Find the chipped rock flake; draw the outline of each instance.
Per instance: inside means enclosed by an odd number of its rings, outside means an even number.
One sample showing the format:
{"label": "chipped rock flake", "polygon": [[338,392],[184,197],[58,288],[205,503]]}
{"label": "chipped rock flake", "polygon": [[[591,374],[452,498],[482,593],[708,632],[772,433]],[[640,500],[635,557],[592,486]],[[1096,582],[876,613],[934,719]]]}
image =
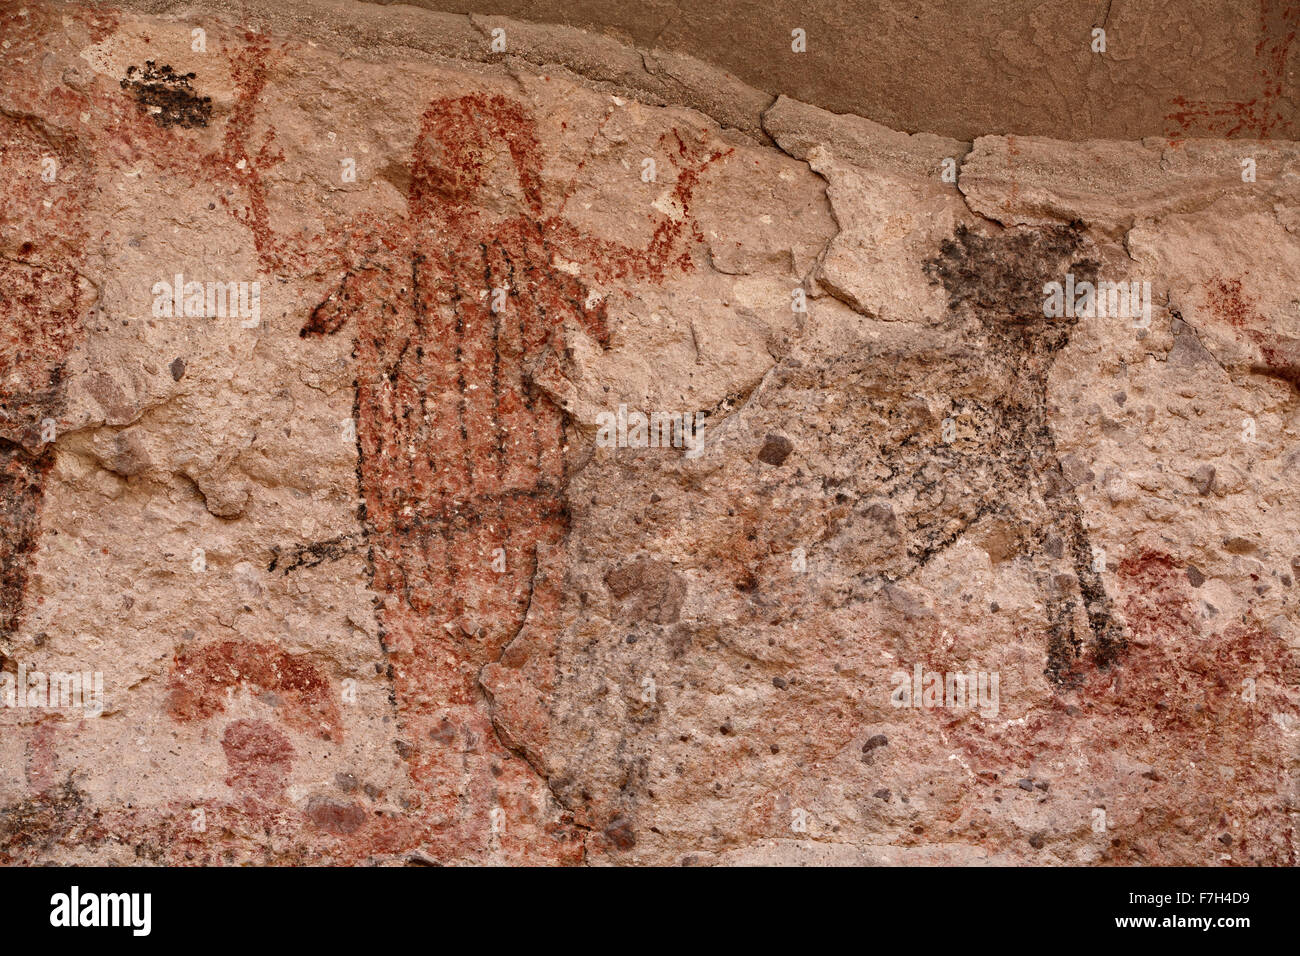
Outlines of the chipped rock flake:
{"label": "chipped rock flake", "polygon": [[[1295,495],[1298,359],[1296,142],[1252,141],[1257,178],[1243,182],[1237,142],[913,136],[744,87],[701,63],[590,38],[634,79],[543,69],[573,31],[511,27],[512,58],[490,57],[475,23],[409,7],[304,0],[260,11],[255,32],[201,1],[207,49],[143,1],[109,8],[48,1],[0,8],[0,183],[0,677],[68,669],[102,673],[109,721],[77,708],[0,707],[0,861],[11,863],[1007,863],[1293,863],[1300,495]],[[201,284],[260,283],[262,319],[154,313],[154,285],[178,274]],[[1150,322],[1106,309],[1046,315],[1044,285],[1151,283]],[[598,443],[598,415],[638,410],[649,439],[693,414],[704,442]]]}

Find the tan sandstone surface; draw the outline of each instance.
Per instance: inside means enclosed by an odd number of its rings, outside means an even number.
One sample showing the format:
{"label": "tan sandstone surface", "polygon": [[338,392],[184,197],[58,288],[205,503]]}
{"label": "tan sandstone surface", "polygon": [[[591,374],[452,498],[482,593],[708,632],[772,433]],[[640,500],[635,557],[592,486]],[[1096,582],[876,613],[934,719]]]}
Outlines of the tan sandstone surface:
{"label": "tan sandstone surface", "polygon": [[[1296,863],[1300,532],[1300,143],[1276,138],[1084,140],[907,133],[756,89],[684,54],[659,51],[673,78],[610,36],[405,7],[307,0],[253,7],[217,2],[90,5],[2,0],[0,31],[0,671],[7,675],[101,674],[99,706],[19,700],[0,706],[0,859],[7,863],[1068,864],[1292,864]],[[1045,315],[1044,285],[1148,282],[1147,312]],[[636,448],[636,414],[695,416],[689,442]],[[215,284],[246,283],[245,311],[207,308]]]}

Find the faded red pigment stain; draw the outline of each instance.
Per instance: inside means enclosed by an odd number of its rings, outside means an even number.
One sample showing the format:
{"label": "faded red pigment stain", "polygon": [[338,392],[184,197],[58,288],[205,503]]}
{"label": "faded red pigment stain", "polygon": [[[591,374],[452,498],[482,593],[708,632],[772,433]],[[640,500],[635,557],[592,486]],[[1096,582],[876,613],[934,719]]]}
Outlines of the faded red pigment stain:
{"label": "faded red pigment stain", "polygon": [[294,752],[289,740],[275,726],[263,721],[241,720],[228,724],[222,739],[222,747],[225,752],[229,771],[226,784],[239,792],[258,798],[266,799],[279,798],[283,796]]}
{"label": "faded red pigment stain", "polygon": [[1173,98],[1175,109],[1165,116],[1167,126],[1175,126],[1177,134],[1266,139],[1273,137],[1293,138],[1296,129],[1294,117],[1282,107],[1289,57],[1300,26],[1300,5],[1293,0],[1259,0],[1258,37],[1253,53],[1257,64],[1258,94],[1249,100],[1192,101],[1181,95]]}
{"label": "faded red pigment stain", "polygon": [[358,832],[367,823],[367,813],[361,805],[318,796],[308,800],[306,815],[321,830],[340,836],[349,836]]}
{"label": "faded red pigment stain", "polygon": [[1125,559],[1116,570],[1128,587],[1123,606],[1124,617],[1131,631],[1148,638],[1172,639],[1192,632],[1200,626],[1196,613],[1179,578],[1183,573],[1168,554],[1148,551]]}
{"label": "faded red pigment stain", "polygon": [[[425,111],[413,152],[407,219],[315,309],[301,332],[306,336],[333,334],[353,321],[360,480],[373,589],[381,595],[379,618],[404,738],[403,752],[431,823],[426,845],[486,849],[492,835],[489,812],[515,799],[515,813],[535,820],[545,787],[523,760],[511,760],[498,735],[479,675],[490,666],[497,685],[526,683],[535,705],[511,717],[527,727],[514,746],[532,755],[544,750],[563,573],[560,556],[568,528],[565,412],[531,380],[539,364],[561,369],[567,353],[565,323],[582,330],[603,347],[610,341],[605,312],[581,280],[557,267],[557,257],[578,262],[585,274],[657,282],[670,270],[692,267],[680,240],[700,236],[688,209],[702,170],[725,154],[691,147],[675,132],[666,140],[680,172],[672,194],[686,215],[657,223],[647,248],[634,249],[580,235],[566,220],[544,214],[541,192],[541,153],[534,122],[522,106],[502,96],[474,95],[436,101]],[[511,180],[522,198],[517,211],[502,216],[479,207],[491,185],[510,193]],[[546,828],[538,852],[564,857],[576,838],[570,824]],[[527,623],[532,635],[527,654],[504,654]],[[513,679],[527,667],[527,682]]]}
{"label": "faded red pigment stain", "polygon": [[278,714],[288,726],[318,737],[337,741],[342,739],[341,719],[329,682],[319,669],[303,656],[290,654],[272,644],[230,640],[181,651],[175,656],[168,692],[168,713],[177,721],[186,722],[208,719],[225,710],[228,697],[238,690],[245,689],[273,703]]}
{"label": "faded red pigment stain", "polygon": [[[20,623],[51,449],[42,444],[40,423],[52,417],[58,431],[65,359],[82,334],[81,317],[90,304],[76,277],[87,268],[86,202],[96,171],[133,167],[143,162],[190,179],[196,188],[208,190],[250,229],[263,252],[267,206],[258,168],[251,168],[243,143],[252,141],[251,124],[270,56],[269,44],[251,31],[242,33],[248,45],[231,67],[237,86],[234,116],[219,151],[196,150],[193,137],[162,129],[118,87],[107,91],[96,81],[75,85],[59,82],[60,71],[36,68],[53,55],[75,59],[75,50],[54,51],[66,29],[97,43],[116,28],[113,13],[97,9],[0,4],[0,34],[6,38],[6,55],[0,62],[0,165],[8,193],[0,214],[0,379],[7,382],[0,407],[0,633],[6,636]],[[0,817],[17,822],[0,849],[0,858],[41,858],[56,837],[72,833],[73,820],[89,821],[85,839],[106,844],[130,839],[139,858],[160,862],[232,862],[239,858],[302,862],[318,858],[320,850],[304,851],[301,836],[305,819],[273,788],[243,789],[237,802],[206,800],[201,807],[221,821],[226,849],[218,851],[190,827],[191,804],[141,809],[89,809],[77,791],[62,792],[43,770],[29,781],[37,795],[15,808],[0,808]],[[339,738],[342,730],[335,707],[298,694],[304,687],[291,661],[276,674],[260,673],[254,660],[244,673],[285,692],[287,723]],[[179,710],[213,711],[223,706],[210,698],[223,684],[224,676],[211,674],[207,687],[179,680]],[[368,850],[396,852],[411,836],[390,825],[391,839],[347,850],[342,859],[361,859]],[[265,168],[279,161],[272,148],[275,133],[268,129],[251,158]],[[250,741],[231,738],[232,786],[247,781],[238,757]],[[43,159],[58,163],[52,183],[41,179]],[[200,672],[216,660],[197,657]],[[310,251],[299,249],[299,265]]]}
{"label": "faded red pigment stain", "polygon": [[[1109,670],[1093,669],[1076,691],[1052,695],[1027,711],[1022,723],[1004,724],[953,711],[932,711],[950,744],[960,748],[984,792],[1016,794],[1016,778],[1048,776],[1051,790],[1093,788],[1095,805],[1107,810],[1109,831],[1096,842],[1103,863],[1295,865],[1296,846],[1286,804],[1292,787],[1287,749],[1276,715],[1300,716],[1296,659],[1283,640],[1250,618],[1211,629],[1199,613],[1182,565],[1166,553],[1148,551],[1121,562],[1116,575],[1130,634],[1127,653]],[[952,821],[953,831],[993,849],[1026,836],[1013,832],[989,833],[990,823],[978,810],[965,805]],[[1064,840],[1089,825],[1085,820],[1060,820],[1057,825]],[[1054,835],[1050,828],[1034,837],[1049,847]],[[1087,739],[1094,745],[1083,755],[1072,741]],[[1253,681],[1254,701],[1246,700],[1246,681]],[[1015,688],[1002,687],[1003,707]],[[1146,769],[1116,773],[1123,766]]]}
{"label": "faded red pigment stain", "polygon": [[1255,370],[1288,382],[1300,389],[1300,340],[1267,331],[1272,323],[1259,312],[1257,301],[1243,289],[1244,276],[1234,277],[1214,276],[1204,286],[1206,305],[1215,318],[1236,330],[1237,337],[1256,345],[1262,359]]}
{"label": "faded red pigment stain", "polygon": [[0,115],[0,181],[5,182],[6,196],[0,207],[0,640],[10,637],[18,627],[25,605],[27,583],[39,534],[39,516],[47,473],[53,461],[52,438],[58,433],[64,403],[64,370],[69,354],[83,334],[82,316],[92,298],[91,287],[79,277],[85,258],[84,194],[88,177],[86,160],[75,142],[29,118]]}
{"label": "faded red pigment stain", "polygon": [[[510,745],[534,752],[545,745],[545,711],[562,569],[554,560],[567,529],[564,413],[529,382],[523,366],[542,359],[559,368],[566,354],[558,329],[572,320],[602,345],[609,342],[603,307],[588,303],[584,284],[553,266],[558,251],[596,280],[662,281],[670,271],[692,268],[686,243],[703,239],[689,206],[704,170],[731,150],[709,150],[675,132],[662,141],[679,173],[671,197],[685,215],[657,221],[649,244],[640,250],[582,235],[556,210],[547,216],[540,200],[541,154],[532,120],[521,106],[499,97],[436,101],[425,115],[413,157],[408,219],[395,225],[367,216],[331,221],[324,238],[276,234],[265,172],[283,162],[273,130],[256,119],[273,60],[292,51],[251,30],[236,31],[230,65],[236,93],[218,150],[195,149],[195,134],[161,127],[121,90],[51,83],[34,65],[63,26],[43,7],[27,18],[6,4],[0,11],[10,55],[0,67],[0,103],[9,115],[35,118],[109,170],[147,163],[207,190],[249,229],[264,272],[301,275],[343,274],[338,302],[317,308],[303,332],[327,332],[322,323],[355,315],[359,465],[374,580],[405,739],[395,742],[410,764],[413,791],[403,798],[407,814],[376,813],[364,826],[353,810],[299,812],[240,763],[246,754],[280,766],[270,735],[228,728],[227,751],[241,800],[204,804],[220,818],[230,848],[218,851],[188,830],[186,804],[147,810],[87,809],[81,800],[54,793],[33,798],[33,812],[75,815],[106,840],[131,831],[141,857],[172,862],[219,862],[224,858],[300,859],[302,826],[340,839],[330,852],[337,861],[419,848],[436,855],[475,856],[495,848],[518,859],[576,861],[583,851],[573,821],[543,814],[544,781],[500,743],[478,673],[494,672],[497,686],[525,682],[536,698],[535,714],[513,714],[527,737]],[[295,662],[273,647],[226,642],[177,655],[168,709],[178,721],[208,719],[224,709],[225,693],[240,684],[277,696],[286,726],[339,739],[338,710],[294,678]],[[525,199],[517,215],[491,219],[472,205],[487,184],[477,158],[504,148]],[[3,586],[21,592],[41,489],[26,471],[26,523]],[[98,9],[67,8],[94,43],[112,33],[114,18]],[[487,281],[509,287],[509,306],[498,321],[478,296]],[[521,629],[525,611],[535,626],[529,652],[501,653]],[[507,572],[491,573],[487,544],[507,551]],[[489,835],[489,811],[506,810],[506,833]],[[429,233],[454,226],[455,246]],[[56,234],[79,237],[83,232],[63,223]],[[411,441],[426,442],[415,457],[406,453]]]}
{"label": "faded red pigment stain", "polygon": [[[320,738],[341,741],[343,735],[340,716],[327,678],[303,656],[290,654],[270,644],[240,641],[225,641],[179,652],[174,660],[167,701],[169,716],[182,723],[209,719],[224,711],[229,698],[241,689],[274,706],[277,716],[289,727]],[[226,726],[222,739],[228,770],[226,782],[246,804],[245,811],[259,817],[276,814],[285,808],[285,786],[295,753],[289,740],[279,728],[265,721],[238,719]]]}
{"label": "faded red pigment stain", "polygon": [[60,766],[57,749],[57,733],[53,722],[42,722],[35,727],[28,741],[25,767],[28,784],[34,792],[57,785]]}

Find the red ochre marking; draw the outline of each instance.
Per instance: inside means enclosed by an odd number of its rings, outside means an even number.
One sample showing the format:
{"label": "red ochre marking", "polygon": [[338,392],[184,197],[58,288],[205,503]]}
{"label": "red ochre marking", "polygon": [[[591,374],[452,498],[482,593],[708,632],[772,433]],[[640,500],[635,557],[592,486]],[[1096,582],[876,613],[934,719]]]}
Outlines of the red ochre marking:
{"label": "red ochre marking", "polygon": [[271,644],[229,640],[181,651],[176,656],[169,685],[168,710],[173,718],[182,722],[206,719],[224,711],[229,693],[245,687],[250,693],[268,693],[274,695],[277,710],[288,725],[301,731],[337,741],[343,739],[338,707],[332,697],[328,680],[305,657],[292,655]]}
{"label": "red ochre marking", "polygon": [[[413,784],[408,803],[422,819],[376,821],[363,830],[319,801],[307,816],[325,833],[366,835],[357,856],[450,840],[452,853],[482,852],[490,807],[503,806],[511,819],[498,845],[512,853],[572,861],[582,848],[569,823],[538,817],[545,782],[500,744],[477,675],[486,664],[528,677],[534,713],[514,714],[536,748],[544,742],[563,567],[558,558],[567,529],[564,413],[529,379],[528,363],[564,357],[563,327],[569,321],[603,346],[610,342],[603,305],[588,305],[586,284],[554,266],[559,253],[594,281],[661,282],[670,271],[693,268],[687,244],[704,238],[689,209],[704,169],[729,154],[673,130],[659,141],[679,173],[670,194],[681,215],[656,218],[650,242],[639,250],[582,234],[556,211],[542,210],[541,153],[534,122],[520,103],[487,94],[434,101],[424,114],[413,154],[407,219],[398,222],[331,217],[321,236],[275,233],[266,172],[284,161],[272,129],[256,122],[274,51],[266,32],[242,31],[243,49],[230,60],[236,94],[218,150],[195,150],[193,134],[158,127],[124,93],[47,84],[32,69],[45,35],[62,27],[39,6],[30,20],[0,10],[9,48],[0,100],[12,114],[42,115],[45,129],[69,130],[77,149],[109,168],[145,162],[204,186],[250,230],[263,273],[285,275],[347,274],[329,327],[317,327],[330,303],[315,310],[303,333],[334,331],[355,315],[360,466],[381,628],[388,647]],[[240,686],[272,695],[285,726],[339,741],[342,724],[326,678],[307,660],[266,643],[225,641],[178,652],[169,685],[168,712],[179,722],[208,719],[226,709],[226,694]],[[232,785],[269,807],[284,799],[269,775],[293,758],[287,739],[267,723],[236,721],[224,733]],[[18,571],[0,580],[9,607],[25,588],[26,541],[37,532],[42,470],[20,469],[11,498],[25,515],[2,542]],[[179,820],[147,820],[140,810],[117,813],[122,826],[167,842],[166,857],[174,861],[210,860],[211,849],[184,828],[182,807]],[[485,158],[504,147],[523,196],[518,214],[493,217],[475,205],[485,185]],[[84,303],[71,292],[66,310],[24,307],[22,314],[52,320],[51,335],[64,337],[37,357],[33,368],[58,367]],[[253,833],[299,815],[287,807],[271,815],[224,806]],[[80,220],[58,221],[58,199],[44,217],[64,241],[86,242]],[[80,11],[95,42],[112,33],[115,21],[100,10]],[[510,286],[508,309],[494,315],[479,293],[497,283]],[[497,665],[505,645],[519,634],[527,612],[532,635]],[[545,846],[521,846],[519,829],[545,836]],[[490,570],[496,547],[507,550],[507,573]],[[51,260],[66,267],[84,254],[76,251]],[[39,238],[21,254],[42,255]],[[23,289],[20,275],[4,286]]]}
{"label": "red ochre marking", "polygon": [[260,798],[275,798],[283,795],[294,751],[284,734],[267,722],[240,719],[228,725],[222,739],[222,746],[226,754],[229,773],[225,783],[236,790]]}

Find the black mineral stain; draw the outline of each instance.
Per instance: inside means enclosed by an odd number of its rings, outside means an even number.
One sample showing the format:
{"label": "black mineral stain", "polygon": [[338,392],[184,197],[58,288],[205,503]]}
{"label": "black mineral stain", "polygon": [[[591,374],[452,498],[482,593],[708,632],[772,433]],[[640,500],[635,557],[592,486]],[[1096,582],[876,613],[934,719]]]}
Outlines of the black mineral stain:
{"label": "black mineral stain", "polygon": [[358,550],[358,535],[346,534],[328,540],[292,547],[287,554],[282,554],[279,546],[272,546],[273,557],[267,569],[268,573],[279,569],[285,574],[300,568],[311,568],[328,561],[338,560]]}
{"label": "black mineral stain", "polygon": [[53,462],[53,453],[48,450],[35,454],[0,436],[0,640],[11,638],[20,623],[30,566],[39,535],[39,515],[46,476]]}
{"label": "black mineral stain", "polygon": [[37,859],[64,841],[87,822],[90,815],[84,792],[75,787],[70,780],[63,784],[0,808],[0,863],[12,863],[18,860]]}
{"label": "black mineral stain", "polygon": [[[998,514],[1018,519],[1025,528],[1026,557],[1041,567],[1037,572],[1046,597],[1049,622],[1047,677],[1061,686],[1078,683],[1085,642],[1076,629],[1075,612],[1080,602],[1093,640],[1087,656],[1096,667],[1109,667],[1124,649],[1125,640],[1100,576],[1092,567],[1092,550],[1077,497],[1062,468],[1047,414],[1047,381],[1057,353],[1066,345],[1077,318],[1045,318],[1042,306],[1042,286],[1071,272],[1080,280],[1095,281],[1098,263],[1079,257],[1084,242],[1079,224],[1069,226],[1014,230],[987,237],[961,227],[925,265],[927,274],[947,290],[950,316],[958,323],[973,321],[984,380],[1005,383],[993,399],[967,394],[958,401],[977,436],[971,447],[946,446],[950,473],[966,477],[981,467],[990,473],[989,495],[977,504],[975,515]],[[955,534],[936,528],[909,549],[921,565],[952,543],[974,520],[967,520]],[[1068,576],[1051,572],[1058,553],[1072,572]]]}
{"label": "black mineral stain", "polygon": [[133,66],[128,67],[126,77],[120,81],[121,88],[129,91],[141,109],[150,115],[158,125],[164,127],[179,126],[185,128],[207,127],[212,111],[211,97],[197,95],[190,84],[196,77],[195,73],[178,74],[168,65],[157,67],[154,61],[146,61],[143,69]]}

